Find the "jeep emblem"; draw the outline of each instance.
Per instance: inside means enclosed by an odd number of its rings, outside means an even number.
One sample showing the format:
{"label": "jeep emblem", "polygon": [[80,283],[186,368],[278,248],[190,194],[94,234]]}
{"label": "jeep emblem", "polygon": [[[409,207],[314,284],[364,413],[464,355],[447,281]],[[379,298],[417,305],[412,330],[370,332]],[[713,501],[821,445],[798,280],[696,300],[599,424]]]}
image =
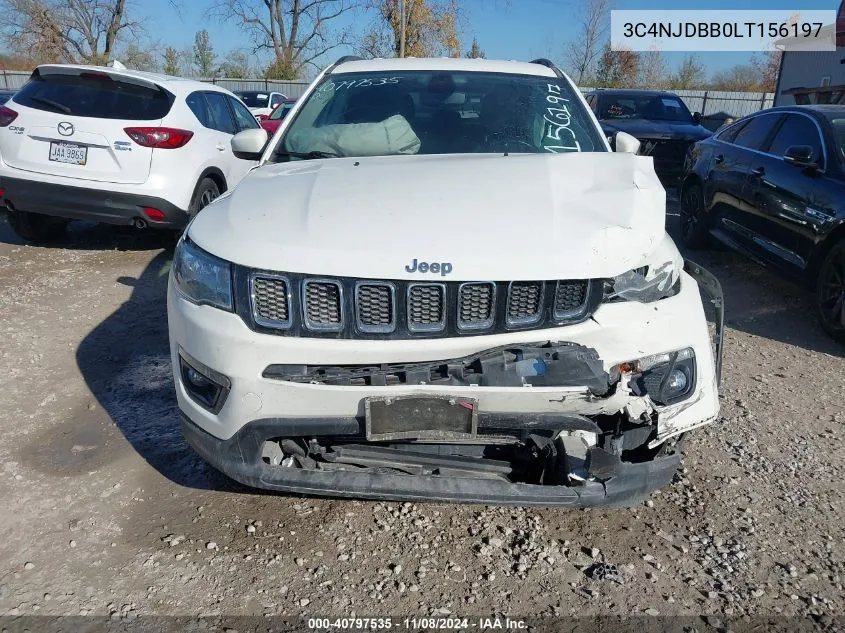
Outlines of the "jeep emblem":
{"label": "jeep emblem", "polygon": [[415,257],[410,264],[405,266],[405,270],[410,273],[418,272],[423,273],[438,273],[442,276],[445,276],[452,272],[453,267],[450,262],[430,262],[418,261]]}

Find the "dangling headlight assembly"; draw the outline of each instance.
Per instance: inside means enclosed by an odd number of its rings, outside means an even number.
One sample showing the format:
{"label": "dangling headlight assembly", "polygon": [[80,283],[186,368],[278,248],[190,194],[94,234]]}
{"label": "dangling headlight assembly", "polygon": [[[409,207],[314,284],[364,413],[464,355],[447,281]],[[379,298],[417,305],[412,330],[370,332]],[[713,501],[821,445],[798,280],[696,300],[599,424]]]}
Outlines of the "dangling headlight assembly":
{"label": "dangling headlight assembly", "polygon": [[697,380],[695,352],[691,347],[649,356],[617,365],[612,371],[630,375],[629,387],[636,396],[648,396],[657,404],[663,406],[671,405],[689,398],[694,392]]}
{"label": "dangling headlight assembly", "polygon": [[176,247],[172,267],[174,285],[187,300],[200,305],[209,305],[227,311],[233,311],[233,300],[231,267],[229,263],[204,251],[183,236]]}
{"label": "dangling headlight assembly", "polygon": [[680,275],[683,268],[683,259],[671,239],[667,234],[652,254],[647,264],[619,275],[605,282],[603,302],[635,301],[649,303],[676,295],[680,290]]}

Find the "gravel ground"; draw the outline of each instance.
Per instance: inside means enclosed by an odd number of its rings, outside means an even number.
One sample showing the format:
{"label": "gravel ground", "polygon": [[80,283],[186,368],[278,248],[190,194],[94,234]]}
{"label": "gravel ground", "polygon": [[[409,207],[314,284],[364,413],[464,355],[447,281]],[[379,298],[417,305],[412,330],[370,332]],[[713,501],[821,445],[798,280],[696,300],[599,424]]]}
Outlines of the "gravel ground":
{"label": "gravel ground", "polygon": [[[812,318],[806,292],[732,253],[712,250],[694,256],[720,278],[727,297],[727,330],[721,420],[691,435],[677,480],[638,508],[618,510],[519,509],[464,505],[357,502],[269,495],[247,490],[210,471],[185,445],[178,430],[167,348],[165,285],[171,251],[162,237],[87,225],[75,227],[61,248],[32,247],[19,242],[0,218],[0,472],[0,615],[97,615],[123,619],[156,614],[305,615],[491,615],[623,616],[628,614],[781,618],[814,616],[812,623],[835,631],[845,608],[845,559],[843,495],[845,417],[843,348],[826,338]],[[616,574],[600,580],[597,563],[613,563]]]}

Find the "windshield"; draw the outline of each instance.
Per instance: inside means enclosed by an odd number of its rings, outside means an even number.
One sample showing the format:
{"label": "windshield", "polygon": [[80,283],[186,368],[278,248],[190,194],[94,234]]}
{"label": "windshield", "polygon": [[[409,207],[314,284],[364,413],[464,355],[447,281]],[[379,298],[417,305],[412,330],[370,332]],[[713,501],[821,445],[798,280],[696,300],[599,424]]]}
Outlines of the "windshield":
{"label": "windshield", "polygon": [[240,92],[236,93],[247,106],[251,108],[260,108],[267,107],[269,102],[269,93],[255,92]]}
{"label": "windshield", "polygon": [[295,104],[295,102],[291,101],[289,102],[284,102],[275,109],[272,113],[269,118],[271,120],[278,120],[283,118],[287,113]]}
{"label": "windshield", "polygon": [[565,81],[539,76],[475,72],[408,71],[385,73],[345,73],[326,78],[308,97],[278,144],[271,160],[280,161],[315,153],[325,156],[360,156],[505,152],[519,153],[608,151],[601,135],[579,98]]}
{"label": "windshield", "polygon": [[838,147],[840,158],[845,159],[845,118],[836,118],[831,120],[831,125],[833,129],[837,147]]}
{"label": "windshield", "polygon": [[651,95],[619,94],[621,95],[600,95],[599,100],[598,115],[599,119],[639,119],[663,121],[671,121],[688,123],[692,122],[692,117],[685,105],[679,98],[671,96]]}

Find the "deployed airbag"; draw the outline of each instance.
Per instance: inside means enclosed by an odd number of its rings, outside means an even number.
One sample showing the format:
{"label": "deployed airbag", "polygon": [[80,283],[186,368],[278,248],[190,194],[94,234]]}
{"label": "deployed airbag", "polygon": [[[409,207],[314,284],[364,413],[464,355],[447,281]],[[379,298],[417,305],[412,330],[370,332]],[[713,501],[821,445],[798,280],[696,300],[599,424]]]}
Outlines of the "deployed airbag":
{"label": "deployed airbag", "polygon": [[380,122],[374,123],[358,123],[330,125],[314,128],[308,128],[292,132],[288,140],[289,150],[296,152],[331,152],[346,156],[375,156],[397,154],[416,154],[420,149],[421,141],[405,118],[400,115],[394,115]]}

